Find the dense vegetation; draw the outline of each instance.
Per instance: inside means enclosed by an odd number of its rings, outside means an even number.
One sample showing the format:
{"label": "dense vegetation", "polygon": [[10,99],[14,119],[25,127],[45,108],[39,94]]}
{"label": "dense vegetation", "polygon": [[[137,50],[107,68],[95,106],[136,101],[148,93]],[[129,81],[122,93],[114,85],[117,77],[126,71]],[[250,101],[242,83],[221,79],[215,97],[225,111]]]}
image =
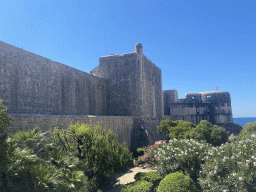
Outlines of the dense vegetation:
{"label": "dense vegetation", "polygon": [[172,121],[168,119],[166,120],[161,122],[160,126],[157,126],[157,132],[159,133],[168,135],[169,139],[194,139],[199,141],[202,140],[206,140],[206,142],[211,144],[215,146],[219,146],[223,143],[227,142],[228,140],[228,136],[225,129],[216,125],[213,125],[206,120],[202,120],[198,125],[196,125],[192,123],[181,120]]}
{"label": "dense vegetation", "polygon": [[[1,135],[0,142],[1,161],[0,178],[0,185],[1,191],[79,191],[97,191],[104,182],[131,166],[132,162],[132,155],[126,147],[117,143],[113,132],[102,130],[99,126],[95,128],[85,125],[70,125],[69,130],[65,131],[56,129],[52,132],[50,131],[43,133],[37,128],[29,132],[20,131],[14,134],[10,134],[6,131],[10,123],[13,118],[9,117],[6,112],[7,108],[2,105],[3,100],[0,100],[0,131]],[[90,171],[88,177],[84,175],[86,171]]]}

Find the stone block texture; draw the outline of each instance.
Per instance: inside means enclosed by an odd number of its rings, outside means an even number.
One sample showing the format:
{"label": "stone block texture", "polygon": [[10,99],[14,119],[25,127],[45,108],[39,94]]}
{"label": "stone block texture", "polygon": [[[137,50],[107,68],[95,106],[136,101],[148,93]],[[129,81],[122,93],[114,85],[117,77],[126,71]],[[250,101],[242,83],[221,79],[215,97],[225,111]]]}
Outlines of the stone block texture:
{"label": "stone block texture", "polygon": [[142,54],[138,54],[134,52],[129,54],[117,55],[113,55],[101,57],[100,56],[99,65],[89,73],[97,75],[96,76],[107,80],[108,85],[107,96],[107,115],[122,115],[131,116],[135,117],[139,119],[163,119],[162,85],[161,70],[151,61]]}
{"label": "stone block texture", "polygon": [[8,113],[23,114],[30,114],[73,115],[106,115],[106,81],[94,76],[57,62],[52,61],[48,59],[19,48],[9,45],[0,41],[0,99],[4,100],[3,104],[8,108]]}

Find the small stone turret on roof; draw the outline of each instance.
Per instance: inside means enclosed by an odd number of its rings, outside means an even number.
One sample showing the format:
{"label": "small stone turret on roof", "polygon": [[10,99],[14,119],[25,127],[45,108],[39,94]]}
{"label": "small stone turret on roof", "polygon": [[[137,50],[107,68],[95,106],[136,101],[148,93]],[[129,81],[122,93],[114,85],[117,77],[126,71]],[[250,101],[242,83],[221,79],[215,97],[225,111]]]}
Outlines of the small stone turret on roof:
{"label": "small stone turret on roof", "polygon": [[143,53],[143,48],[141,43],[137,43],[135,46],[135,53],[140,54],[138,53]]}

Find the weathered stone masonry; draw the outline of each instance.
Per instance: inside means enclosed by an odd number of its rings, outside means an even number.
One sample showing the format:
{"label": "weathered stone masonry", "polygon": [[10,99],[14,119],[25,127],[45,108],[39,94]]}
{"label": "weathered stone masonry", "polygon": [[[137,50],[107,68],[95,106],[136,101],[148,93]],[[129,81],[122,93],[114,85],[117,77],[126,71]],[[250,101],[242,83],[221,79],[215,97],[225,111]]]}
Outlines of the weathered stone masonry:
{"label": "weathered stone masonry", "polygon": [[[174,120],[183,119],[197,124],[203,119],[207,119],[213,124],[221,125],[231,132],[234,132],[234,125],[232,121],[232,115],[230,95],[226,92],[199,93],[187,94],[185,99],[178,99],[178,92],[175,90],[168,90],[162,91],[162,79],[161,70],[143,54],[143,49],[140,43],[136,44],[134,52],[118,55],[113,55],[100,57],[99,62],[99,66],[92,70],[89,74],[60,63],[52,61],[48,59],[13,46],[0,41],[0,99],[4,100],[3,104],[8,108],[7,113],[15,119],[11,124],[8,131],[15,132],[18,130],[31,130],[37,126],[45,132],[54,128],[67,129],[69,124],[83,123],[95,125],[99,125],[106,130],[112,129],[117,135],[117,140],[120,144],[126,142],[127,146],[130,150],[135,147],[140,147],[152,144],[156,141],[162,139],[167,139],[167,136],[157,133],[156,128],[162,120],[169,119]],[[211,95],[213,99],[205,98],[206,93]],[[218,99],[214,99],[216,94]]]}

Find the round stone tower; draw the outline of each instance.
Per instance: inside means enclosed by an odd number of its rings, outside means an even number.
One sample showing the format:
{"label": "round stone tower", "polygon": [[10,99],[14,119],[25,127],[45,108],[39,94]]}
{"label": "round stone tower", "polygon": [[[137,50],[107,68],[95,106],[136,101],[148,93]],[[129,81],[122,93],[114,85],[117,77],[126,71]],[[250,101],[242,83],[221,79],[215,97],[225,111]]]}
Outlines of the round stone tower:
{"label": "round stone tower", "polygon": [[137,43],[135,46],[135,53],[139,54],[142,53],[143,53],[142,43],[141,45],[141,43]]}

